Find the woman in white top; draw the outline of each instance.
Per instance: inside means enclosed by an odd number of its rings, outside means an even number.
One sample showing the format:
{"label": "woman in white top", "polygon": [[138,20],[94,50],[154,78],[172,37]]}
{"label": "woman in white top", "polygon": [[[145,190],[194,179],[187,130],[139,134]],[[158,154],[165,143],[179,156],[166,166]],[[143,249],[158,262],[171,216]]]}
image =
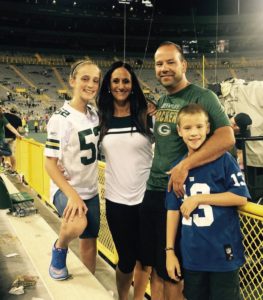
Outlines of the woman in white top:
{"label": "woman in white top", "polygon": [[139,211],[146,187],[146,182],[148,178],[152,161],[152,136],[147,115],[147,103],[137,78],[130,65],[120,61],[114,63],[107,72],[104,77],[99,95],[98,104],[100,119],[101,130],[100,137],[103,153],[106,161],[105,182],[106,215],[110,230],[118,253],[119,259],[118,265],[116,271],[116,281],[120,300],[124,300],[128,299],[128,293],[134,276],[134,299],[143,299],[149,276],[148,270],[144,270],[140,263],[140,252],[139,245],[140,235],[139,231],[140,225]]}

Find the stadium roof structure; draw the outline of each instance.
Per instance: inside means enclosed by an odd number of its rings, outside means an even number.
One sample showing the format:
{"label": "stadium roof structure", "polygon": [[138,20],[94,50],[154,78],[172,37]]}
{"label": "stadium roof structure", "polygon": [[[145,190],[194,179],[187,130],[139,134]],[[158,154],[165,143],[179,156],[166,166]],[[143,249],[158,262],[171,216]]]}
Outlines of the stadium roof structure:
{"label": "stadium roof structure", "polygon": [[[9,47],[68,49],[75,51],[84,51],[88,49],[92,51],[117,53],[122,51],[125,37],[125,46],[128,52],[143,52],[147,46],[148,52],[152,52],[161,41],[171,40],[180,44],[184,47],[186,54],[212,53],[220,49],[224,52],[262,51],[263,43],[263,28],[262,24],[263,8],[263,0],[185,0],[181,1],[175,0],[45,0],[0,0],[0,44]],[[224,46],[219,48],[220,42]]]}

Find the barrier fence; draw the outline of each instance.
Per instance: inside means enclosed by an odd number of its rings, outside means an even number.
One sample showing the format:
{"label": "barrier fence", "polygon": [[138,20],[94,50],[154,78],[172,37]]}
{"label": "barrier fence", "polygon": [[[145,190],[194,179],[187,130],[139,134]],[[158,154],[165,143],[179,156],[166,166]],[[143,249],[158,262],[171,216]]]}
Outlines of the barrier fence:
{"label": "barrier fence", "polygon": [[[239,212],[242,232],[244,237],[243,242],[245,249],[246,262],[242,267],[240,271],[240,280],[242,296],[244,300],[263,300],[263,205],[258,205],[250,202],[246,205],[239,208]],[[17,172],[24,176],[25,181],[33,188],[44,201],[50,204],[49,195],[49,178],[44,167],[44,145],[29,139],[17,140],[16,154],[17,162]],[[99,161],[99,191],[101,203],[101,218],[100,231],[98,241],[98,249],[111,263],[116,265],[118,261],[118,256],[107,224],[105,212],[104,183],[104,177],[105,163]]]}

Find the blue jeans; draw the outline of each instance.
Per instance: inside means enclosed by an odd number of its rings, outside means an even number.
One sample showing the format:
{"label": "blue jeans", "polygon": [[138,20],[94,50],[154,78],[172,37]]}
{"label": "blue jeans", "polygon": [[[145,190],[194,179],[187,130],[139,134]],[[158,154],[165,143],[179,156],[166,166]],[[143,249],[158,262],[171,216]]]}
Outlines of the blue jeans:
{"label": "blue jeans", "polygon": [[[83,200],[86,205],[88,209],[86,216],[88,221],[88,225],[80,236],[81,239],[90,238],[97,238],[98,236],[100,225],[100,212],[99,197],[97,194],[96,196],[88,200]],[[59,190],[55,193],[53,203],[55,206],[60,216],[62,216],[65,208],[67,204],[68,200],[64,193],[60,190]]]}

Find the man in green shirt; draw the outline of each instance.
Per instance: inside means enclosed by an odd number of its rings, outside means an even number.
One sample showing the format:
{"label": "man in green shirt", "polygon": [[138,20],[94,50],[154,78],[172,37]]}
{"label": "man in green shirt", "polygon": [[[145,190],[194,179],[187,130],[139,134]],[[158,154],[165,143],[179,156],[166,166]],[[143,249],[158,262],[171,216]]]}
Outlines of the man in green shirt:
{"label": "man in green shirt", "polygon": [[[143,265],[152,267],[153,271],[151,285],[151,294],[152,300],[160,299],[164,299],[164,293],[163,286],[168,285],[173,285],[174,289],[168,289],[173,292],[171,296],[166,294],[166,299],[174,298],[179,300],[183,299],[181,288],[181,284],[175,284],[170,280],[166,270],[165,254],[166,240],[166,220],[165,197],[166,189],[173,189],[177,195],[183,197],[184,193],[183,185],[189,171],[196,167],[207,163],[216,159],[233,146],[235,142],[233,131],[230,125],[229,120],[222,107],[216,95],[211,91],[190,83],[186,77],[187,63],[185,59],[181,48],[177,45],[171,42],[165,42],[159,46],[155,54],[155,69],[157,80],[165,87],[167,94],[161,97],[157,105],[157,111],[154,129],[155,141],[155,148],[154,157],[149,179],[147,183],[147,189],[143,200],[141,214],[142,219],[141,232],[141,241],[142,261]],[[211,126],[211,135],[202,148],[184,159],[171,170],[170,170],[172,162],[182,157],[187,151],[183,141],[178,135],[176,128],[176,117],[178,112],[181,108],[190,103],[200,103],[208,113]],[[172,175],[168,184],[168,172]],[[169,245],[169,247],[174,247],[174,245]]]}

